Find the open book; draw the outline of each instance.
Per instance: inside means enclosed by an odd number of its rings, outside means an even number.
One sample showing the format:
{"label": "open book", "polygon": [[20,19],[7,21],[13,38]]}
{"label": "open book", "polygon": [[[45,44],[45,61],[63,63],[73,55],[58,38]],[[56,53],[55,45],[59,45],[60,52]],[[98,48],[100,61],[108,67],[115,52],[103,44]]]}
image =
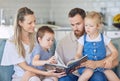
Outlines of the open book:
{"label": "open book", "polygon": [[86,61],[87,61],[87,56],[85,56],[81,57],[81,58],[76,60],[70,61],[70,63],[66,66],[63,64],[64,65],[60,64],[45,64],[45,67],[50,68],[54,68],[55,69],[57,73],[63,72],[67,72],[65,73],[67,74],[71,73],[80,68],[80,64]]}

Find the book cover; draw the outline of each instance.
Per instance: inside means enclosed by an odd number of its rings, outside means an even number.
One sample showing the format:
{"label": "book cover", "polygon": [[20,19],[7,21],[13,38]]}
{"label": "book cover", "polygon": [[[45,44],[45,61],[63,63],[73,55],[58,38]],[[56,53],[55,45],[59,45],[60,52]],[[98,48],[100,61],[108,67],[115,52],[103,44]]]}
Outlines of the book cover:
{"label": "book cover", "polygon": [[63,72],[67,72],[65,73],[67,74],[71,73],[80,68],[80,64],[86,61],[87,61],[87,56],[84,56],[79,59],[71,61],[67,66],[58,64],[45,64],[45,66],[48,70],[53,69],[55,69],[57,73]]}

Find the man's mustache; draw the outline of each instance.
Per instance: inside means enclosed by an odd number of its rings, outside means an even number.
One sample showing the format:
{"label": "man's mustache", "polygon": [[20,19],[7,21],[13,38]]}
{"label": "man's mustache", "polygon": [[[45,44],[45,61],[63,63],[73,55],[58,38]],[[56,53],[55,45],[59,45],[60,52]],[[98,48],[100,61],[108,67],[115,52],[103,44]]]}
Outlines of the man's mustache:
{"label": "man's mustache", "polygon": [[79,32],[79,30],[75,30],[75,32]]}

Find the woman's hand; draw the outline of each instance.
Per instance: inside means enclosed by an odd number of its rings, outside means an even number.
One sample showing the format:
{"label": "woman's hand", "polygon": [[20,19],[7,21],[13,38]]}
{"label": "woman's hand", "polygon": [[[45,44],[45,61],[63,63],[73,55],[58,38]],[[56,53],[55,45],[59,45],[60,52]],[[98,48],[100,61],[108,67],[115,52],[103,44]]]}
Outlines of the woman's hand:
{"label": "woman's hand", "polygon": [[66,76],[65,72],[57,73],[54,72],[57,70],[50,70],[48,71],[47,72],[48,76],[53,76],[59,78],[61,77]]}

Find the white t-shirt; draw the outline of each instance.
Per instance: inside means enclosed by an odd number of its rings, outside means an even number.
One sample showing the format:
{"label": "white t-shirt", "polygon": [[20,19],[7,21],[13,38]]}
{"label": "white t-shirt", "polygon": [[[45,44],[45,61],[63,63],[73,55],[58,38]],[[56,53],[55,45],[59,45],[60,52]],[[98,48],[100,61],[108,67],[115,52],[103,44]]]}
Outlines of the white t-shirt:
{"label": "white t-shirt", "polygon": [[[107,37],[107,36],[103,34],[103,37],[104,43],[106,47],[107,51],[107,55],[111,53],[107,46],[110,42],[111,40],[111,39]],[[101,35],[100,33],[97,38],[93,39],[89,39],[91,38],[87,35],[86,36],[86,41],[93,42],[101,41],[102,40]],[[84,36],[85,35],[81,36],[78,40],[79,43],[84,46]]]}
{"label": "white t-shirt", "polygon": [[25,48],[26,56],[25,57],[27,58],[23,58],[23,57],[18,55],[17,48],[16,48],[14,43],[9,40],[7,40],[4,50],[2,59],[1,64],[2,66],[13,65],[14,65],[14,69],[15,73],[14,73],[13,77],[19,77],[23,76],[24,72],[25,72],[22,68],[17,65],[19,63],[26,61],[28,64],[30,61],[29,47],[29,46],[25,44],[23,44],[24,48]]}

